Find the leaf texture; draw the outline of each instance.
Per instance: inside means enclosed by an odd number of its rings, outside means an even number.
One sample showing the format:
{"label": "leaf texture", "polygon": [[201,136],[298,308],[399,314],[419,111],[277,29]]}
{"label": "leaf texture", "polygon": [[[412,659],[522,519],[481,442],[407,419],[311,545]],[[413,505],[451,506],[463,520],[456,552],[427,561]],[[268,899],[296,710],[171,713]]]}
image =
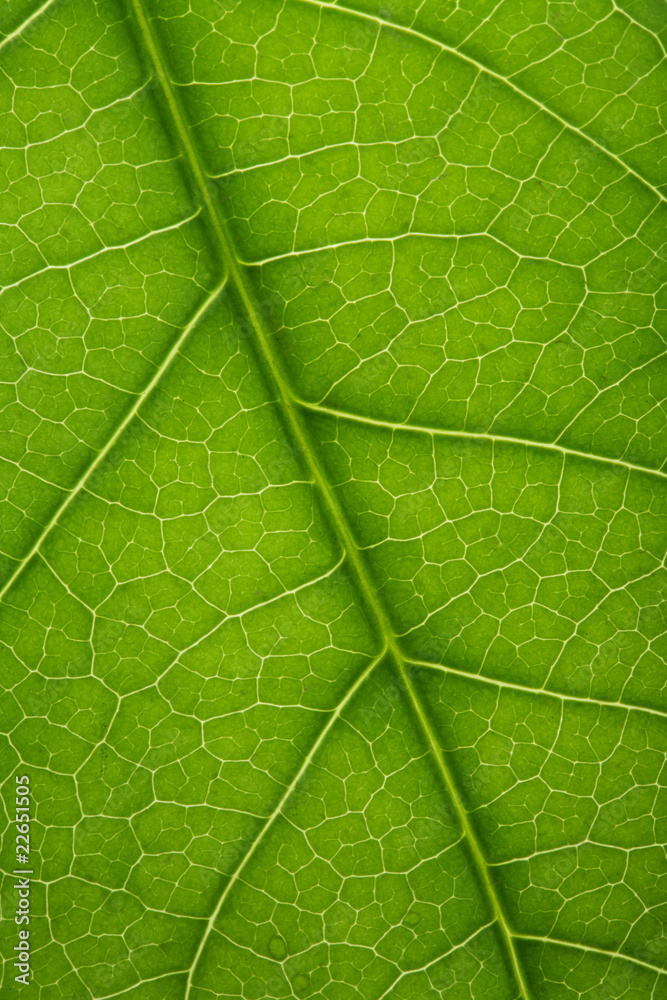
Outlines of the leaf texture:
{"label": "leaf texture", "polygon": [[0,18],[0,222],[2,674],[4,997],[21,995],[14,978],[14,774],[29,772],[35,800],[32,828],[31,994],[41,1000],[307,1000],[660,1000],[667,995],[667,689],[667,367],[665,337],[665,14],[653,0],[332,3],[303,0],[9,0]]}

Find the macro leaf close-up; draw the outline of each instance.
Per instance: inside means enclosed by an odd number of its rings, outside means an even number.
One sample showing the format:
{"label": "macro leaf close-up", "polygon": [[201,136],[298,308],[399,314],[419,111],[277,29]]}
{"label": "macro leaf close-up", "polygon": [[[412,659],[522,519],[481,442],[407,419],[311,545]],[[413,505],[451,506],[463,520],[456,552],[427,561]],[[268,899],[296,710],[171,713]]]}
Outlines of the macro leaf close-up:
{"label": "macro leaf close-up", "polygon": [[667,265],[666,6],[656,0],[3,0],[0,21],[0,728],[3,1000],[667,1000]]}

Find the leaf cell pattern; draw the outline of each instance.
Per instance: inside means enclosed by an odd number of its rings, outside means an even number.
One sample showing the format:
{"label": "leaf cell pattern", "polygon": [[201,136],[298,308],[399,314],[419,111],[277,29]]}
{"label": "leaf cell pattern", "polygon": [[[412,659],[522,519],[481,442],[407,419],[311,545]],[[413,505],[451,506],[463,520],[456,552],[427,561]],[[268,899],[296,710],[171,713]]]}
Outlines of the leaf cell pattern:
{"label": "leaf cell pattern", "polygon": [[[666,732],[667,586],[665,259],[664,15],[650,0],[332,3],[315,0],[9,0],[0,18],[0,223],[2,675],[3,914],[13,912],[13,774],[28,769],[35,792],[31,934],[33,991],[42,1000],[308,1000],[661,1000],[667,988]],[[3,921],[3,955],[14,955],[13,921]],[[19,996],[7,960],[2,993]]]}

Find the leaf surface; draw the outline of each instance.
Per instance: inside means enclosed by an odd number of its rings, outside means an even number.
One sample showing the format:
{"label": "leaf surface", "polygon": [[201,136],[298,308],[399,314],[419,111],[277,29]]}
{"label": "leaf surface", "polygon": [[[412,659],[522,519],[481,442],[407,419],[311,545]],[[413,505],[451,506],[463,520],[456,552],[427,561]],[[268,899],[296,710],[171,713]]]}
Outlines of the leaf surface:
{"label": "leaf surface", "polygon": [[[33,790],[31,922],[33,993],[42,1000],[248,1000],[321,997],[327,1000],[577,1000],[662,998],[667,984],[666,818],[667,374],[664,313],[664,19],[654,3],[403,3],[243,0],[11,1],[0,22],[0,119],[6,147],[0,156],[2,572],[3,909],[15,909],[14,774],[29,773]],[[15,924],[4,921],[3,954],[14,955]],[[3,991],[19,996],[10,962],[5,963]]]}

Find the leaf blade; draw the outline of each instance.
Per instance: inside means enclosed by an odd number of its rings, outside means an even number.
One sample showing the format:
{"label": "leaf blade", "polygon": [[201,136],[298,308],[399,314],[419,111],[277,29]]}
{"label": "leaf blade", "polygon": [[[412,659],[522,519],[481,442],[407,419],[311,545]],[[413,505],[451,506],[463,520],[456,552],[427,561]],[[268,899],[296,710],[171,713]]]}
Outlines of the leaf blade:
{"label": "leaf blade", "polygon": [[[76,834],[72,868],[48,868],[49,900],[64,978],[86,994],[152,996],[167,987],[175,995],[247,995],[263,978],[270,995],[304,995],[442,996],[455,980],[469,984],[471,995],[508,997],[523,994],[562,984],[582,997],[597,975],[606,988],[626,990],[625,973],[611,975],[610,960],[635,958],[646,971],[660,969],[644,952],[654,930],[629,916],[628,946],[596,928],[580,937],[575,903],[545,929],[548,951],[535,962],[539,935],[529,935],[532,896],[525,912],[513,902],[526,858],[509,853],[498,884],[488,871],[496,826],[520,833],[527,802],[530,822],[565,823],[567,852],[583,818],[569,813],[559,781],[587,782],[609,737],[598,735],[563,748],[556,739],[536,779],[533,746],[519,744],[512,767],[505,761],[507,720],[493,715],[474,762],[451,737],[476,733],[438,718],[440,695],[423,698],[423,676],[439,668],[443,685],[468,685],[470,704],[491,697],[517,711],[523,694],[535,690],[535,717],[557,692],[539,693],[506,655],[502,678],[482,678],[472,661],[449,670],[438,648],[412,679],[410,636],[423,626],[408,589],[431,601],[425,620],[441,634],[437,586],[427,578],[431,565],[453,569],[452,538],[426,551],[441,514],[465,544],[492,617],[511,590],[512,638],[522,638],[527,626],[514,612],[540,604],[525,600],[520,534],[555,523],[571,549],[561,597],[548,561],[559,558],[553,539],[532,558],[557,601],[581,604],[584,641],[596,640],[589,619],[616,591],[640,609],[642,641],[660,647],[653,608],[662,583],[655,555],[663,541],[659,484],[642,465],[656,454],[614,440],[603,457],[611,475],[589,473],[580,453],[581,429],[564,443],[496,436],[491,460],[483,455],[486,433],[445,427],[438,475],[428,481],[435,447],[413,442],[438,436],[404,421],[377,421],[375,412],[341,415],[296,402],[303,393],[297,369],[280,357],[271,303],[260,310],[253,273],[239,262],[197,146],[203,133],[189,123],[190,97],[176,94],[158,54],[158,75],[197,197],[210,217],[209,237],[230,277],[235,304],[210,298],[107,444],[80,499],[44,535],[43,558],[7,594],[13,620],[5,623],[21,712],[31,715],[13,729],[13,744],[41,777],[62,775],[71,802],[80,797],[85,815],[67,814]],[[616,639],[616,662],[599,661],[590,679],[550,666],[562,691],[561,718],[630,716],[660,723],[647,683],[656,662],[633,673],[637,650]],[[618,739],[614,752],[628,774],[616,787],[637,831],[638,858],[655,817],[651,798],[663,730],[655,729],[655,749]],[[91,909],[127,913],[124,923],[78,920],[84,936],[71,937],[68,897],[98,878]],[[64,688],[58,634],[96,651],[92,673],[80,651]],[[561,455],[566,504],[550,516],[549,449]],[[294,51],[282,70],[303,74],[304,48],[282,25],[267,44]],[[607,791],[598,798],[597,836],[624,837]],[[593,627],[628,632],[628,606],[609,606]],[[375,667],[379,640],[388,643],[403,682]],[[562,963],[562,947],[579,948],[593,964],[585,973]],[[324,30],[296,3],[284,16],[319,36]],[[238,319],[246,310],[265,361],[257,363]],[[462,515],[451,466],[468,462],[460,482],[473,507]],[[328,35],[352,23],[321,4]],[[86,719],[87,704],[110,723],[103,739]],[[466,779],[485,767],[498,777],[480,784],[490,803]],[[541,811],[531,782],[542,781],[553,799]],[[22,672],[28,664],[48,679],[43,690]],[[447,824],[470,845],[443,844]],[[224,26],[244,67],[237,26]],[[42,592],[52,600],[51,620],[35,602]],[[642,876],[633,888],[651,896],[655,887]],[[596,556],[594,571],[580,562],[585,548]],[[627,692],[650,709],[619,704]],[[371,874],[378,884],[374,898],[361,883]],[[39,753],[48,750],[52,771],[40,769]],[[531,649],[544,649],[555,636],[545,633]],[[358,185],[347,202],[353,226]],[[420,906],[399,913],[410,892]],[[271,914],[279,915],[253,924],[247,913]],[[377,532],[386,520],[393,550]],[[348,489],[345,468],[355,467],[355,487]],[[515,789],[504,786],[515,769],[521,776]],[[55,708],[43,717],[44,690]],[[437,503],[419,499],[437,486]],[[595,538],[593,517],[608,525]],[[115,692],[113,714],[103,687]]]}

